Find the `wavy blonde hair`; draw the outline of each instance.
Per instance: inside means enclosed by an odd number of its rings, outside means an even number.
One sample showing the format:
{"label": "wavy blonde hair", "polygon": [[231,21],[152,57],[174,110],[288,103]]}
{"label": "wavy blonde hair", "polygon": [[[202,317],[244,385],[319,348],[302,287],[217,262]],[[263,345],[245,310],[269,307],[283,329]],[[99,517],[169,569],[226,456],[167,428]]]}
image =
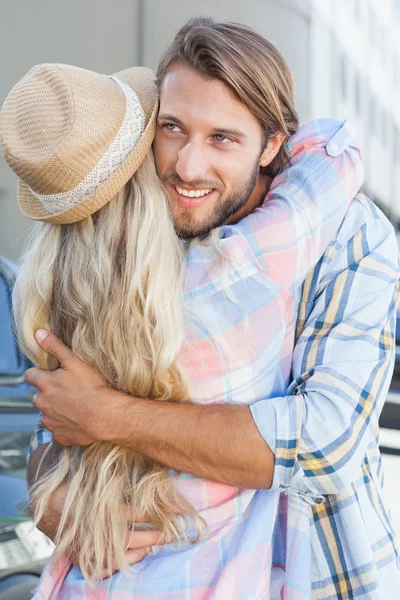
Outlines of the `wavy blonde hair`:
{"label": "wavy blonde hair", "polygon": [[[21,349],[41,368],[51,370],[59,366],[56,360],[41,349],[34,340],[34,332],[39,328],[50,328],[73,352],[76,357],[97,369],[113,388],[133,395],[167,401],[179,401],[188,397],[187,385],[177,360],[184,336],[183,309],[183,275],[184,253],[173,227],[166,198],[157,177],[153,157],[151,152],[131,180],[111,202],[83,221],[71,225],[36,224],[22,260],[14,291],[14,315]],[[56,537],[55,564],[64,555],[76,555],[84,577],[90,582],[103,577],[105,567],[111,576],[113,557],[119,570],[125,570],[126,508],[130,508],[135,516],[147,515],[150,522],[173,541],[181,539],[197,541],[205,524],[192,507],[178,492],[168,468],[128,448],[105,442],[97,442],[86,447],[64,448],[56,465],[36,481],[31,495],[35,510],[35,519],[38,523],[46,511],[52,494],[64,481],[68,481],[68,492]]]}

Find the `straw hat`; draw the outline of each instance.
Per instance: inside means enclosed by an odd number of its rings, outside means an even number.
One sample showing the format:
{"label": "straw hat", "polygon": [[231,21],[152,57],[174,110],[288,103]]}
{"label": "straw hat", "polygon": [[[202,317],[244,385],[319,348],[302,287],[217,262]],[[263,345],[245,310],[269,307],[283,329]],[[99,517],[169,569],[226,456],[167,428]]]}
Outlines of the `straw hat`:
{"label": "straw hat", "polygon": [[154,137],[156,116],[158,107],[157,93],[153,71],[143,67],[129,68],[110,77],[72,66],[59,64],[44,64],[33,67],[10,92],[0,112],[0,144],[6,160],[18,177],[18,201],[23,214],[31,219],[60,224],[80,221],[110,201],[132,176],[150,149]]}

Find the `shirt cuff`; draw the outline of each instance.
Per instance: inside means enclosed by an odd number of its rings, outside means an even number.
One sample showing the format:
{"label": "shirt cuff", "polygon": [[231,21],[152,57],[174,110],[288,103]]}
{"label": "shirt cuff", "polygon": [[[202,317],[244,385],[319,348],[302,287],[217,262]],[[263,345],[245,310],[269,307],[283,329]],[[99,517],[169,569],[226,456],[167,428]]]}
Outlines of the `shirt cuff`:
{"label": "shirt cuff", "polygon": [[323,503],[326,499],[305,475],[297,459],[298,449],[301,432],[304,407],[304,398],[301,394],[258,401],[250,406],[251,413],[259,432],[275,456],[273,481],[270,489],[294,495],[311,505],[317,505]]}

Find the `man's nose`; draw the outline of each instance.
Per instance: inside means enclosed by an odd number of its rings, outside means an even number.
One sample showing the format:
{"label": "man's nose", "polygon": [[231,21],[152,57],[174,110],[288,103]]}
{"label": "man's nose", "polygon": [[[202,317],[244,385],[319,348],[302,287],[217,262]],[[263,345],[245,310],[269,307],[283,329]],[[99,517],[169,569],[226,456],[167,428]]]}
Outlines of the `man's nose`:
{"label": "man's nose", "polygon": [[178,158],[175,170],[182,181],[189,182],[207,178],[208,170],[208,164],[203,150],[199,145],[192,143],[187,143],[178,153]]}

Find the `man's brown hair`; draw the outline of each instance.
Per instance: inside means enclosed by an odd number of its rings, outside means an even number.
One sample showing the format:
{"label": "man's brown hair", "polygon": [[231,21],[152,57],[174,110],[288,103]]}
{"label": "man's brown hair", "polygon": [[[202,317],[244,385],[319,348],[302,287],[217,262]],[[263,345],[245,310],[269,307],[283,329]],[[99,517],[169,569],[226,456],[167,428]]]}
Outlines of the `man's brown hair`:
{"label": "man's brown hair", "polygon": [[[170,67],[178,62],[193,69],[203,77],[209,79],[216,79],[224,83],[231,91],[249,110],[262,126],[264,148],[268,141],[279,133],[284,133],[286,140],[298,130],[298,118],[293,102],[294,86],[292,74],[286,61],[276,47],[249,27],[236,23],[217,22],[207,17],[198,17],[189,20],[177,33],[172,43],[161,58],[157,73],[157,80],[160,91],[164,79]],[[288,160],[285,143],[283,143],[277,155],[267,170],[272,176],[284,167]]]}

